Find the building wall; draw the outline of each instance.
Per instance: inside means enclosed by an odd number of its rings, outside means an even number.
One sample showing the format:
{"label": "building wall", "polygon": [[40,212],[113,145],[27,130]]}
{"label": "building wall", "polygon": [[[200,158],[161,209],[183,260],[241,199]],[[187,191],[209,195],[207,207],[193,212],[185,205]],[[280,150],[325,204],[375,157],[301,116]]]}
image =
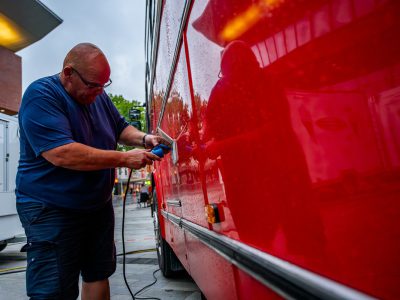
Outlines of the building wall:
{"label": "building wall", "polygon": [[21,100],[22,92],[22,74],[21,57],[15,54],[11,51],[7,49],[0,46],[0,111],[7,114],[12,115],[18,112]]}

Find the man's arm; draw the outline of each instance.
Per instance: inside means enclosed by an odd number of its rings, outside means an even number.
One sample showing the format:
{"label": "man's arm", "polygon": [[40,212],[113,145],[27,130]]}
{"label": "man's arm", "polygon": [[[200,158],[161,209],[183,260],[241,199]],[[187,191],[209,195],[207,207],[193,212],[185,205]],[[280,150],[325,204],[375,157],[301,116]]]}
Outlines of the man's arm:
{"label": "man's arm", "polygon": [[125,127],[121,134],[120,135],[118,142],[121,144],[128,146],[138,146],[143,147],[143,138],[145,135],[145,133],[140,131],[134,127],[130,125],[126,127]]}
{"label": "man's arm", "polygon": [[152,164],[154,160],[160,160],[159,157],[146,150],[132,150],[127,152],[123,152],[108,150],[101,150],[75,142],[51,149],[42,153],[41,155],[52,164],[56,166],[76,170],[88,171],[119,167],[126,167],[134,169],[139,169],[149,164]]}

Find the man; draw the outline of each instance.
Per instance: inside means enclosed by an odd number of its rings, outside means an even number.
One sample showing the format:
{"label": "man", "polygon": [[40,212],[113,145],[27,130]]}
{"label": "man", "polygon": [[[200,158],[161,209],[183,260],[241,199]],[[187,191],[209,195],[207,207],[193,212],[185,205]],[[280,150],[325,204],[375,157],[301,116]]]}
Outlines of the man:
{"label": "man", "polygon": [[140,190],[140,203],[143,203],[144,206],[147,206],[147,203],[149,199],[149,193],[148,186],[145,184],[144,183]]}
{"label": "man", "polygon": [[28,87],[23,97],[19,115],[21,152],[16,183],[17,209],[26,233],[28,243],[22,249],[27,251],[27,295],[33,299],[76,299],[79,293],[78,284],[79,274],[83,275],[82,299],[110,299],[108,278],[114,273],[116,267],[114,237],[114,215],[111,199],[115,167],[141,168],[160,158],[147,150],[137,149],[126,152],[115,151],[118,142],[130,146],[142,146],[150,148],[165,141],[159,136],[145,134],[131,126],[120,115],[104,90],[111,82],[109,64],[103,52],[94,44],[82,43],[72,48],[65,58],[62,73],[37,80]]}

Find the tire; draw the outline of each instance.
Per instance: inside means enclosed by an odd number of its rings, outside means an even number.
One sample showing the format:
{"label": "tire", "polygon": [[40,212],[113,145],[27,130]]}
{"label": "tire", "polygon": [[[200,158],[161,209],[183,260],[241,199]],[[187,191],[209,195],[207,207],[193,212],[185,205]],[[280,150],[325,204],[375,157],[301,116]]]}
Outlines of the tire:
{"label": "tire", "polygon": [[154,215],[153,219],[156,242],[157,255],[158,259],[159,267],[163,275],[168,278],[174,277],[182,273],[184,269],[182,265],[170,246],[161,235],[161,228],[160,223],[158,219],[158,203],[157,198],[155,190],[153,196],[154,211]]}
{"label": "tire", "polygon": [[8,243],[6,242],[2,243],[0,245],[0,252],[4,250],[7,246]]}

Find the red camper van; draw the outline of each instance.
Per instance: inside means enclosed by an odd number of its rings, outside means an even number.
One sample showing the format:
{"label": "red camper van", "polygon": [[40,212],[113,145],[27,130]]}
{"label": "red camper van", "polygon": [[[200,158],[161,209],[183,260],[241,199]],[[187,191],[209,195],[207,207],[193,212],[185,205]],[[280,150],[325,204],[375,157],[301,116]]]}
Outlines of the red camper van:
{"label": "red camper van", "polygon": [[163,274],[169,276],[184,268],[193,278],[207,299],[264,299],[283,298],[366,299],[370,298],[399,299],[400,292],[400,0],[148,0],[146,30],[146,78],[148,121],[152,132],[158,132],[171,142],[173,150],[160,162],[156,163],[153,178],[156,211],[155,222],[159,261]]}

